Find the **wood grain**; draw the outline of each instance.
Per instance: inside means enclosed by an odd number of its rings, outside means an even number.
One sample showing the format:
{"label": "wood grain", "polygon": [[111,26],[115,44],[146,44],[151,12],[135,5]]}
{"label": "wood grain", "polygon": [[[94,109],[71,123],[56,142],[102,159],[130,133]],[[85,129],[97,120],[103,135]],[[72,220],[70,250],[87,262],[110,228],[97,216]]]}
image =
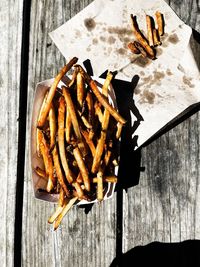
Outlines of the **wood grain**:
{"label": "wood grain", "polygon": [[1,266],[13,266],[14,234],[15,212],[15,201],[16,179],[17,166],[18,128],[19,91],[20,71],[21,54],[22,20],[22,1],[18,0],[19,1],[0,1],[0,30],[1,34],[0,57],[1,57],[0,64],[0,105],[1,109],[0,132],[0,156],[1,160],[0,169],[1,198],[0,213],[0,250]]}
{"label": "wood grain", "polygon": [[[199,111],[147,146],[142,149],[142,153],[141,166],[144,167],[144,171],[140,173],[139,185],[128,189],[128,193],[124,193],[123,200],[124,204],[123,209],[124,220],[123,237],[123,251],[125,252],[138,245],[144,245],[154,241],[167,242],[178,242],[190,239],[200,239],[200,208],[198,203],[200,199],[199,166],[200,162],[199,149],[199,136],[198,132],[200,127],[199,118]],[[199,31],[199,1],[167,1],[175,11],[184,21],[195,29]],[[199,62],[200,45],[193,43],[192,48],[193,52],[197,59],[198,66]]]}
{"label": "wood grain", "polygon": [[38,0],[32,1],[31,14],[29,69],[28,101],[27,124],[27,134],[24,194],[23,225],[22,248],[22,260],[23,266],[105,266],[109,266],[115,255],[116,213],[115,198],[100,204],[95,204],[87,215],[83,209],[74,207],[62,222],[62,226],[55,232],[53,232],[51,226],[47,224],[48,217],[53,213],[55,205],[49,203],[40,201],[34,198],[32,188],[31,175],[29,157],[29,149],[31,114],[35,87],[37,82],[53,77],[63,65],[65,61],[48,36],[48,33],[56,28],[72,17],[83,8],[91,1],[46,1]]}

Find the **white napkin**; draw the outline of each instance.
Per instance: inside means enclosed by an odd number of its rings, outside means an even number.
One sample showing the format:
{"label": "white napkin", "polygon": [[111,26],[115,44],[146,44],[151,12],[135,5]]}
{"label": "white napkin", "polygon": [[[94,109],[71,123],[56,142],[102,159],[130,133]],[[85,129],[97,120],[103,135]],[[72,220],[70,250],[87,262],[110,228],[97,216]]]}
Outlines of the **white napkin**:
{"label": "white napkin", "polygon": [[[138,147],[146,141],[164,126],[190,106],[200,101],[200,77],[198,68],[190,48],[191,28],[183,23],[168,5],[165,1],[159,0],[149,1],[127,0],[123,1],[119,0],[96,0],[75,16],[70,20],[54,31],[49,34],[58,48],[67,60],[75,56],[79,57],[79,62],[83,62],[87,59],[90,59],[94,71],[94,75],[98,76],[108,69],[112,71],[118,70],[117,79],[130,81],[134,75],[139,75],[140,79],[133,95],[134,102],[143,119],[133,135],[138,135]],[[131,30],[130,14],[136,15],[139,26],[142,31],[146,34],[146,14],[150,15],[154,17],[157,10],[163,13],[165,21],[165,34],[162,39],[162,45],[157,48],[157,60],[144,60],[140,56],[131,54],[127,47],[128,42],[134,40],[134,36]],[[138,119],[131,113],[132,125]]]}

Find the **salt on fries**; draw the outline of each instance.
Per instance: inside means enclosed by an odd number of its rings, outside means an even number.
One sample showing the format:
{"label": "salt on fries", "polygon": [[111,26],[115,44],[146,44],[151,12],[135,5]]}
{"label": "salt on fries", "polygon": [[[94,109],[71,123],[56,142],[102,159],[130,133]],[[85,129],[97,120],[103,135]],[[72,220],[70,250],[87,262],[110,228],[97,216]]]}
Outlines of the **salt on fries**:
{"label": "salt on fries", "polygon": [[138,25],[137,21],[137,17],[132,14],[131,15],[131,21],[133,33],[136,39],[137,40],[128,43],[128,49],[134,54],[141,54],[143,58],[144,57],[148,57],[151,59],[155,59],[156,57],[156,52],[155,47],[162,44],[160,39],[163,34],[164,36],[164,26],[165,26],[163,14],[158,11],[156,11],[155,16],[156,20],[157,28],[154,27],[155,23],[153,17],[146,15],[147,36],[147,39],[141,31]]}
{"label": "salt on fries", "polygon": [[[37,166],[34,171],[47,182],[46,191],[53,194],[59,194],[58,206],[52,216],[47,221],[53,225],[54,230],[57,229],[65,215],[74,204],[82,200],[92,201],[96,199],[101,202],[104,197],[108,183],[117,183],[117,178],[114,174],[114,169],[117,163],[116,145],[121,135],[122,129],[126,121],[109,102],[109,87],[114,74],[108,72],[101,90],[96,83],[85,71],[81,66],[76,64],[78,59],[75,57],[64,66],[45,95],[38,118],[36,135],[37,155],[43,160],[44,166],[44,170]],[[66,78],[65,74],[71,69],[73,69],[72,79]],[[57,88],[61,78],[64,84],[61,88]]]}

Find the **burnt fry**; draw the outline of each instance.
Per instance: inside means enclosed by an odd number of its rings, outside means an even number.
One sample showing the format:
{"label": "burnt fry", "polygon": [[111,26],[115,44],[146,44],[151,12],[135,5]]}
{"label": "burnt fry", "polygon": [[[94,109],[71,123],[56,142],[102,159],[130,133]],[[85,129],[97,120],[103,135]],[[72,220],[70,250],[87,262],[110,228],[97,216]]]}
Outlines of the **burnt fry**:
{"label": "burnt fry", "polygon": [[77,75],[77,100],[81,108],[83,104],[83,102],[85,89],[84,86],[84,81],[82,76],[79,72]]}
{"label": "burnt fry", "polygon": [[154,46],[157,46],[158,44],[158,46],[162,44],[160,40],[160,35],[159,37],[158,30],[157,29],[153,29],[154,42]]}
{"label": "burnt fry", "polygon": [[70,143],[71,136],[71,132],[72,124],[71,117],[69,111],[68,107],[67,109],[66,107],[67,111],[66,114],[65,129],[65,134],[66,142],[69,143]]}
{"label": "burnt fry", "polygon": [[85,72],[83,68],[79,65],[79,70],[80,72],[83,76],[93,92],[98,100],[104,107],[104,108],[108,110],[109,112],[115,119],[123,124],[127,123],[126,122],[126,120],[111,106],[106,98],[102,95],[98,89],[98,88],[94,80]]}
{"label": "burnt fry", "polygon": [[59,152],[61,161],[65,174],[66,178],[69,183],[72,183],[75,178],[72,172],[69,168],[67,160],[65,151],[64,134],[64,128],[65,110],[65,101],[63,97],[60,97],[59,101],[58,116],[58,140]]}
{"label": "burnt fry", "polygon": [[72,207],[76,201],[77,201],[78,197],[73,197],[75,198],[70,199],[68,203],[64,207],[61,212],[57,217],[55,221],[54,220],[54,224],[53,226],[55,231],[57,229],[61,222],[63,218],[66,214]]}
{"label": "burnt fry", "polygon": [[156,18],[156,24],[157,22],[159,36],[162,36],[164,33],[164,21],[163,14],[158,11],[157,10],[155,14]]}
{"label": "burnt fry", "polygon": [[135,47],[137,47],[137,48],[140,52],[143,57],[146,58],[148,55],[147,51],[145,49],[139,42],[135,41],[134,42]]}
{"label": "burnt fry", "polygon": [[[94,119],[95,113],[93,100],[92,95],[90,91],[88,91],[87,94],[86,99],[88,110],[88,120],[92,127],[93,129],[94,123]],[[91,130],[90,132],[92,132]]]}
{"label": "burnt fry", "polygon": [[55,112],[53,104],[51,104],[51,107],[49,111],[49,120],[50,136],[50,150],[52,150],[55,145],[56,139],[56,121]]}
{"label": "burnt fry", "polygon": [[89,191],[90,191],[90,183],[88,171],[86,165],[85,167],[85,163],[83,159],[80,151],[78,147],[75,147],[73,150],[74,157],[77,163],[83,180],[85,187],[86,190]]}
{"label": "burnt fry", "polygon": [[140,43],[147,52],[149,57],[152,59],[156,58],[155,57],[155,52],[150,46],[148,43],[148,42],[139,29],[136,18],[136,16],[134,16],[131,14],[132,27],[133,31],[134,34],[139,43]]}
{"label": "burnt fry", "polygon": [[58,180],[58,181],[60,185],[64,191],[67,197],[70,197],[70,193],[65,182],[64,177],[62,173],[61,167],[60,165],[58,153],[57,146],[55,146],[52,152],[54,164]]}
{"label": "burnt fry", "polygon": [[148,39],[148,41],[150,46],[154,46],[153,30],[152,19],[153,18],[148,15],[146,15],[147,32],[147,33]]}
{"label": "burnt fry", "polygon": [[127,46],[130,51],[134,54],[140,54],[140,50],[137,48],[136,47],[134,43],[135,42],[129,42]]}
{"label": "burnt fry", "polygon": [[49,192],[54,188],[55,182],[53,171],[53,164],[52,160],[51,155],[49,152],[49,147],[41,130],[40,129],[38,133],[39,143],[40,151],[42,155],[44,163],[45,169],[46,174],[47,172],[48,177],[47,188],[47,192]]}
{"label": "burnt fry", "polygon": [[38,121],[38,125],[37,123],[38,128],[44,127],[43,126],[44,124],[50,109],[52,100],[55,94],[57,86],[61,79],[71,68],[78,60],[78,58],[74,57],[61,69],[59,73],[54,80],[53,84],[52,84],[50,89],[46,100],[43,108],[41,112],[41,115]]}

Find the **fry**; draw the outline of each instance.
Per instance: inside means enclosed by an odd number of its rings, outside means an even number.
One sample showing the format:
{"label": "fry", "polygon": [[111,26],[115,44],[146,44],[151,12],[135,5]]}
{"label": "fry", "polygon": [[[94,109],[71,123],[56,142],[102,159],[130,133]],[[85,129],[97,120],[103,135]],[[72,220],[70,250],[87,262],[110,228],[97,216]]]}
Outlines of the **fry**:
{"label": "fry", "polygon": [[112,147],[113,147],[113,142],[114,141],[110,140],[107,146],[107,147],[104,159],[104,163],[105,167],[108,166],[110,160]]}
{"label": "fry", "polygon": [[103,173],[101,169],[101,167],[97,174],[97,199],[98,201],[102,201],[103,199]]}
{"label": "fry", "polygon": [[156,18],[156,21],[157,23],[159,36],[162,36],[164,33],[164,21],[163,14],[158,11],[157,10],[155,14]]}
{"label": "fry", "polygon": [[[103,152],[105,142],[106,138],[106,134],[109,122],[110,114],[108,110],[106,109],[105,109],[102,123],[102,127],[100,139],[98,141],[94,158],[93,157],[93,162],[91,170],[92,173],[96,173],[99,168],[101,159]],[[108,72],[102,91],[103,91],[105,97],[107,97],[108,93],[108,87],[110,83],[113,76],[112,74]]]}
{"label": "fry", "polygon": [[160,40],[160,35],[159,37],[158,30],[157,29],[153,29],[154,42],[154,46],[161,45],[162,44]]}
{"label": "fry", "polygon": [[54,222],[54,225],[53,226],[55,231],[57,229],[61,222],[63,218],[66,214],[72,207],[76,201],[77,201],[78,197],[73,197],[75,198],[70,199],[68,203],[66,205],[62,210],[60,214],[58,216]]}
{"label": "fry", "polygon": [[100,122],[102,123],[103,119],[103,114],[101,110],[100,106],[98,102],[95,102],[94,106],[95,110],[95,115],[97,115]]}
{"label": "fry", "polygon": [[41,112],[41,115],[38,121],[38,125],[37,123],[38,128],[42,128],[45,122],[45,121],[50,109],[52,100],[55,94],[57,86],[61,79],[71,68],[78,60],[79,59],[75,57],[71,59],[68,64],[67,64],[61,69],[59,73],[54,80],[53,84],[52,84],[50,89],[46,100],[43,108]]}
{"label": "fry", "polygon": [[140,51],[141,55],[145,58],[149,55],[148,54],[144,47],[138,42],[136,41],[134,41],[134,44],[136,48]]}
{"label": "fry", "polygon": [[77,100],[81,108],[83,104],[84,94],[85,89],[84,86],[84,81],[82,76],[79,72],[77,75]]}
{"label": "fry", "polygon": [[95,82],[84,70],[80,65],[79,68],[79,69],[81,73],[90,87],[93,92],[98,100],[104,107],[104,108],[108,110],[109,112],[115,119],[123,124],[127,123],[126,122],[126,120],[110,105],[107,99],[102,95],[98,89],[98,88]]}
{"label": "fry", "polygon": [[82,199],[84,194],[80,184],[77,182],[75,182],[72,184],[76,190],[78,198],[81,199]]}
{"label": "fry", "polygon": [[41,169],[41,168],[37,166],[35,169],[35,171],[37,174],[38,175],[46,180],[48,180],[48,176],[45,171]]}
{"label": "fry", "polygon": [[[103,182],[113,183],[117,183],[118,179],[117,176],[113,176],[115,175],[111,176],[107,176],[103,177]],[[94,183],[97,183],[98,181],[98,177],[96,177],[92,179],[93,184]]]}
{"label": "fry", "polygon": [[58,205],[62,207],[64,206],[65,202],[65,194],[63,189],[62,188],[60,189],[59,200]]}
{"label": "fry", "polygon": [[[39,142],[39,137],[40,133],[38,132],[40,131],[37,127],[36,132],[36,141],[37,153],[38,157],[40,157],[40,153]],[[44,108],[48,93],[48,91],[47,91],[44,97],[42,105],[40,109],[39,115],[38,118],[40,120],[43,108]]]}
{"label": "fry", "polygon": [[89,112],[88,117],[89,123],[91,124],[92,128],[90,130],[89,135],[89,139],[92,139],[94,135],[94,130],[93,132],[94,124],[94,119],[95,115],[94,106],[93,99],[92,95],[90,91],[87,92],[86,100],[88,108],[88,114]]}
{"label": "fry", "polygon": [[108,72],[102,88],[102,94],[106,97],[108,97],[108,88],[113,77],[113,74],[110,72]]}
{"label": "fry", "polygon": [[70,95],[69,88],[64,86],[62,86],[62,89],[66,104],[70,115],[74,131],[76,136],[79,142],[80,141],[82,140],[81,132],[80,131],[78,122],[75,109]]}
{"label": "fry", "polygon": [[123,126],[122,124],[118,122],[117,125],[116,139],[119,139],[120,138]]}
{"label": "fry", "polygon": [[65,151],[64,136],[64,127],[65,109],[65,101],[63,97],[60,97],[59,101],[58,116],[58,140],[59,152],[62,165],[68,182],[71,183],[72,183],[75,178],[72,172],[69,168],[67,160]]}
{"label": "fry", "polygon": [[52,150],[55,145],[56,137],[56,121],[55,112],[53,104],[51,104],[51,107],[49,111],[49,120],[50,136],[50,150]]}
{"label": "fry", "polygon": [[70,143],[71,136],[71,132],[72,124],[71,118],[68,107],[67,109],[66,115],[65,130],[65,136],[67,143]]}
{"label": "fry", "polygon": [[79,173],[76,180],[80,185],[83,181],[80,171]]}
{"label": "fry", "polygon": [[90,182],[87,168],[86,167],[83,159],[81,155],[80,151],[78,147],[75,147],[73,150],[74,158],[76,159],[80,172],[81,172],[81,176],[82,176],[86,191],[90,191]]}
{"label": "fry", "polygon": [[83,130],[81,130],[81,132],[83,136],[85,139],[85,140],[89,147],[93,157],[95,156],[95,150],[96,152],[95,147],[93,142],[89,137],[89,135],[87,131]]}
{"label": "fry", "polygon": [[129,42],[128,45],[127,45],[130,51],[135,54],[140,54],[140,50],[139,52],[138,47],[137,49],[134,43],[135,42]]}
{"label": "fry", "polygon": [[151,17],[148,15],[146,15],[147,32],[148,39],[149,43],[150,46],[154,46],[153,32],[152,21],[152,17]]}
{"label": "fry", "polygon": [[39,145],[40,149],[43,159],[45,167],[45,172],[46,172],[48,176],[47,191],[50,192],[53,188],[55,184],[55,181],[53,171],[53,164],[51,156],[49,152],[49,148],[47,143],[41,130],[40,129],[38,133]]}
{"label": "fry", "polygon": [[54,164],[58,180],[60,185],[64,191],[67,197],[70,197],[70,195],[69,188],[68,190],[66,183],[65,185],[64,177],[62,173],[62,171],[60,165],[58,153],[57,146],[55,146],[52,152]]}
{"label": "fry", "polygon": [[63,206],[59,206],[55,209],[57,210],[53,213],[53,215],[49,217],[48,222],[50,224],[52,224],[56,219],[62,211],[64,208]]}
{"label": "fry", "polygon": [[152,59],[156,58],[155,57],[155,53],[154,50],[150,47],[147,41],[144,37],[139,29],[136,19],[136,16],[133,16],[131,13],[131,17],[133,32],[134,34],[139,43],[144,47],[147,52],[149,57]]}
{"label": "fry", "polygon": [[81,115],[81,111],[78,110],[78,113],[82,121],[86,128],[91,129],[92,129],[92,126],[89,122],[85,117],[84,115]]}

